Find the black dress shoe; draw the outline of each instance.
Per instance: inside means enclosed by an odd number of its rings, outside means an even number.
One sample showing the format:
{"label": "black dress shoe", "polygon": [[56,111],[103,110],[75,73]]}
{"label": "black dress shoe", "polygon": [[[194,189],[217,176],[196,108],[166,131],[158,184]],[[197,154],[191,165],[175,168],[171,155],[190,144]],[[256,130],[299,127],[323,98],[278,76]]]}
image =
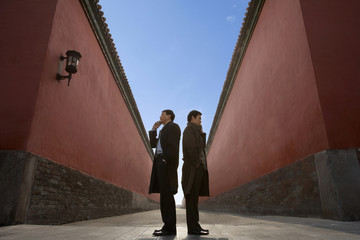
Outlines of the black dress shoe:
{"label": "black dress shoe", "polygon": [[174,232],[167,231],[165,230],[155,230],[153,234],[155,236],[163,236],[172,235],[176,235],[176,231]]}
{"label": "black dress shoe", "polygon": [[193,235],[208,235],[209,233],[209,231],[199,230],[201,231],[188,232],[188,234]]}
{"label": "black dress shoe", "polygon": [[201,228],[200,230],[202,231],[209,232],[209,231],[210,230],[206,229]]}

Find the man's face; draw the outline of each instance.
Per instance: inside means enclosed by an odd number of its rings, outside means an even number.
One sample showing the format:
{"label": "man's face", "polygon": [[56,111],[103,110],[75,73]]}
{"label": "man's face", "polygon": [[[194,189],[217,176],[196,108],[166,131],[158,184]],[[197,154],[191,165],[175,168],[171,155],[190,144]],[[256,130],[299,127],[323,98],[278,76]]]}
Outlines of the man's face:
{"label": "man's face", "polygon": [[160,117],[160,121],[162,124],[166,124],[167,122],[171,120],[171,115],[167,115],[166,112],[162,112]]}
{"label": "man's face", "polygon": [[202,115],[198,114],[195,119],[192,115],[192,122],[197,125],[200,126],[201,124],[201,116]]}

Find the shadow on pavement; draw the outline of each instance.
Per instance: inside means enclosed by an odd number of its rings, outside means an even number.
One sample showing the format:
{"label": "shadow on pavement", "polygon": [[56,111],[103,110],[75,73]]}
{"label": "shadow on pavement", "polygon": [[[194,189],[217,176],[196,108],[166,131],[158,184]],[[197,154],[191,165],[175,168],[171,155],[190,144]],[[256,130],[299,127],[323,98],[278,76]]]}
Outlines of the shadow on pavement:
{"label": "shadow on pavement", "polygon": [[[319,218],[303,217],[285,216],[263,215],[251,215],[231,213],[227,212],[205,211],[201,211],[202,213],[212,215],[210,214],[214,214],[218,215],[218,220],[222,215],[226,215],[228,217],[221,220],[223,220],[222,224],[238,225],[241,226],[254,224],[256,222],[262,221],[265,223],[284,224],[301,225],[316,228],[321,228],[340,232],[352,234],[360,235],[360,221],[338,221],[326,219]],[[204,218],[211,220],[207,223],[214,224],[211,218]]]}

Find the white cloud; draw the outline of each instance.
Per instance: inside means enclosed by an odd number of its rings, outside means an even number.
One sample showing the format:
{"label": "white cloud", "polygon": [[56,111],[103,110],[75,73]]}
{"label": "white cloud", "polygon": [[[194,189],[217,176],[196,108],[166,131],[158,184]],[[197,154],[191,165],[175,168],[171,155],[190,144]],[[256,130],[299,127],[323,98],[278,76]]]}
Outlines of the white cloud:
{"label": "white cloud", "polygon": [[231,23],[233,23],[235,21],[236,17],[237,16],[227,16],[226,20]]}

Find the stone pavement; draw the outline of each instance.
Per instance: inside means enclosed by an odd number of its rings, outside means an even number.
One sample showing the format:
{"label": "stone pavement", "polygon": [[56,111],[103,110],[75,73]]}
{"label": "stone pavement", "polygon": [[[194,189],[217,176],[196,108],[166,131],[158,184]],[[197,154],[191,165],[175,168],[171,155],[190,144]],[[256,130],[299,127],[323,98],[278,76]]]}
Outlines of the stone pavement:
{"label": "stone pavement", "polygon": [[210,230],[210,234],[206,236],[201,236],[187,235],[184,209],[177,208],[177,236],[165,237],[156,237],[152,236],[153,229],[158,229],[162,226],[161,222],[160,211],[157,210],[126,215],[79,222],[68,224],[55,226],[37,225],[19,225],[0,227],[0,239],[15,240],[21,239],[32,240],[46,239],[53,240],[65,239],[74,240],[82,239],[87,240],[118,240],[122,239],[127,240],[135,239],[144,240],[156,239],[187,240],[195,239],[220,240],[238,239],[241,240],[283,240],[287,239],[294,240],[306,240],[310,239],[331,240],[360,240],[360,222],[341,222],[321,219],[272,216],[246,216],[233,214],[209,212],[200,212],[200,221],[203,227]]}

